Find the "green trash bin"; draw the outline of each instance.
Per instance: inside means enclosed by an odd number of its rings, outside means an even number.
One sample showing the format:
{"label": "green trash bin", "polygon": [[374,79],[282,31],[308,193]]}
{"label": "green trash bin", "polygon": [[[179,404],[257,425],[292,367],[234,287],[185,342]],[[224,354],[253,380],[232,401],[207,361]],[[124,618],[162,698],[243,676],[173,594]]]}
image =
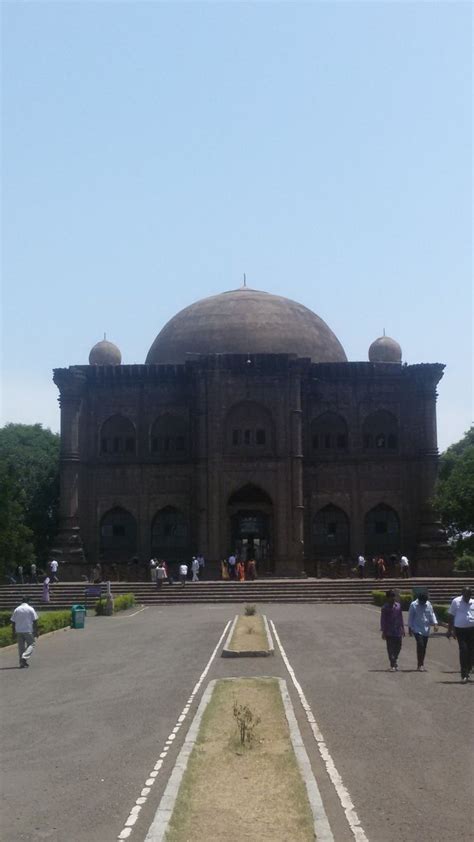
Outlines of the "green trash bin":
{"label": "green trash bin", "polygon": [[86,609],[85,605],[79,604],[74,604],[71,609],[71,628],[78,629],[84,628],[85,623]]}

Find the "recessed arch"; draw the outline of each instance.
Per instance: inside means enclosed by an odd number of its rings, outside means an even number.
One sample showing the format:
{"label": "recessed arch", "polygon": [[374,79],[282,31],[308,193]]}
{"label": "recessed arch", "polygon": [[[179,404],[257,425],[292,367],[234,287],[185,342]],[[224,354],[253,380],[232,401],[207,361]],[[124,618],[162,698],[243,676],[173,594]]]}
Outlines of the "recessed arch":
{"label": "recessed arch", "polygon": [[163,559],[168,562],[175,562],[189,558],[190,552],[190,526],[188,516],[178,507],[171,505],[166,505],[155,514],[151,526],[151,543],[152,555]]}
{"label": "recessed arch", "polygon": [[380,503],[366,513],[364,521],[365,552],[369,555],[388,555],[399,552],[401,547],[401,540],[400,519],[398,513],[390,506],[384,503]]}
{"label": "recessed arch", "polygon": [[247,483],[235,491],[229,496],[228,503],[229,506],[244,504],[248,505],[253,504],[268,505],[272,506],[272,500],[268,493],[258,486],[252,483]]}
{"label": "recessed arch", "polygon": [[135,518],[127,509],[117,506],[105,512],[100,521],[99,530],[99,544],[101,560],[105,563],[122,563],[127,562],[136,555],[137,547],[137,523]]}
{"label": "recessed arch", "polygon": [[189,454],[189,427],[187,419],[177,413],[167,412],[155,419],[150,431],[150,453],[160,459],[170,459],[172,460],[184,458]]}
{"label": "recessed arch", "polygon": [[136,431],[133,422],[128,418],[121,414],[114,414],[104,421],[100,429],[99,446],[101,456],[110,457],[130,456],[135,454],[136,450]]}
{"label": "recessed arch", "polygon": [[365,418],[362,431],[363,435],[363,446],[365,450],[383,453],[397,452],[399,443],[399,425],[396,416],[390,412],[385,410],[379,410],[372,413]]}
{"label": "recessed arch", "polygon": [[344,558],[348,557],[350,553],[350,524],[349,519],[345,511],[339,507],[333,504],[328,504],[322,508],[314,515],[312,523],[312,542],[315,553],[322,558],[326,558],[340,556]]}
{"label": "recessed arch", "polygon": [[326,412],[312,420],[310,428],[310,449],[314,454],[323,455],[329,452],[339,451],[339,452],[347,450],[348,446],[348,429],[346,420],[340,415],[334,412]]}
{"label": "recessed arch", "polygon": [[226,451],[231,455],[240,455],[253,456],[270,455],[274,453],[275,445],[275,437],[274,424],[271,412],[264,406],[257,402],[249,401],[243,401],[231,407],[227,414],[224,422]]}

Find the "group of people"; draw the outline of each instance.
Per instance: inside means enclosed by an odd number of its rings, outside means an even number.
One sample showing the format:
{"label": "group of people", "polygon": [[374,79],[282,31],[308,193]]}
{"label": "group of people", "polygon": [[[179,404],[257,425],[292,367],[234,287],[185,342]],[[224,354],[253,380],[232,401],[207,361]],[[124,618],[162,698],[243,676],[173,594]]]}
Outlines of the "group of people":
{"label": "group of people", "polygon": [[[458,641],[461,678],[461,683],[467,683],[474,665],[474,602],[471,589],[465,586],[461,595],[453,599],[448,610],[448,638],[454,637]],[[409,636],[414,636],[416,644],[417,671],[424,672],[426,651],[431,629],[437,631],[438,621],[432,605],[428,598],[428,593],[422,591],[409,607],[407,624]],[[401,605],[396,598],[396,592],[391,589],[386,592],[386,601],[381,610],[380,626],[382,638],[386,643],[390,672],[398,672],[398,660],[405,635],[405,627]]]}
{"label": "group of people", "polygon": [[368,562],[362,553],[358,558],[357,566],[359,578],[364,578],[367,570],[367,575],[371,575],[376,579],[384,579],[386,575],[395,575],[398,569],[401,578],[409,579],[410,571],[410,564],[408,558],[404,555],[399,556],[391,555],[387,561],[383,555],[375,556]]}
{"label": "group of people", "polygon": [[221,561],[221,576],[223,580],[233,580],[237,581],[254,580],[257,578],[257,568],[255,559],[253,558],[246,560],[241,559],[237,553],[232,553],[228,558]]}
{"label": "group of people", "polygon": [[38,568],[35,561],[26,566],[21,563],[18,564],[15,571],[7,574],[7,579],[9,584],[37,584],[45,581],[46,577],[51,582],[58,582],[58,572],[59,564],[56,559],[52,559],[47,566],[47,572]]}
{"label": "group of people", "polygon": [[[197,556],[193,556],[190,565],[184,562],[180,564],[178,570],[181,583],[184,586],[190,574],[193,582],[198,582],[203,574],[205,566],[205,560],[202,554],[198,554]],[[162,587],[163,581],[167,580],[171,585],[175,581],[169,573],[167,563],[154,557],[149,561],[150,576],[151,582],[155,584],[158,589]]]}

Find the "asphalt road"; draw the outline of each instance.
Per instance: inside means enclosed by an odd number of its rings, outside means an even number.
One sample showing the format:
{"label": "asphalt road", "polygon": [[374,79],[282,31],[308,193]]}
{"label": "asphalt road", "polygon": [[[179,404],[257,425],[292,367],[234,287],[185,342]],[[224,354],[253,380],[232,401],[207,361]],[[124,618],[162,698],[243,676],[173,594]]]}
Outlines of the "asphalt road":
{"label": "asphalt road", "polygon": [[[14,649],[0,651],[1,697],[2,811],[0,821],[1,842],[80,842],[108,842],[117,839],[228,620],[242,611],[242,606],[165,606],[103,618],[88,618],[85,630],[65,631],[40,639],[29,670],[16,670],[17,657]],[[273,620],[286,653],[312,709],[335,764],[352,799],[369,842],[444,842],[448,838],[468,842],[473,839],[474,721],[474,683],[459,684],[457,645],[439,634],[429,642],[426,673],[416,673],[415,641],[405,639],[398,673],[387,673],[386,652],[378,631],[378,611],[367,606],[273,605],[258,608]],[[287,670],[278,652],[273,659],[229,660],[216,657],[167,756],[128,839],[143,841],[207,680],[224,675],[278,674],[286,679],[336,842],[350,842],[353,838],[337,796],[327,774]]]}

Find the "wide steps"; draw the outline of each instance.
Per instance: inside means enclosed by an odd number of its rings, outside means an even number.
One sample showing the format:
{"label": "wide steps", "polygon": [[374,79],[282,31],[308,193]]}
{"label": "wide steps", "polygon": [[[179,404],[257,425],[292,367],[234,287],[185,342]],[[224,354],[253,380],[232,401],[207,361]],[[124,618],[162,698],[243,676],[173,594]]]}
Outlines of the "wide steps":
{"label": "wide steps", "polygon": [[[372,590],[386,590],[392,587],[402,591],[409,591],[416,587],[428,588],[431,602],[448,603],[454,596],[459,595],[463,586],[468,585],[474,589],[474,577],[453,577],[444,579],[416,578],[407,580],[387,579],[382,582],[369,579],[362,580],[356,579],[318,580],[310,579],[286,580],[262,579],[252,582],[203,581],[198,583],[187,582],[184,589],[178,582],[171,586],[165,583],[159,592],[152,583],[140,582],[111,582],[112,593],[116,596],[125,593],[134,593],[138,603],[148,605],[183,604],[226,604],[247,602],[284,603],[355,603],[372,604]],[[81,582],[61,582],[50,586],[50,602],[46,604],[41,603],[42,585],[8,585],[0,587],[0,609],[11,609],[17,605],[21,595],[27,596],[36,607],[42,610],[68,608],[75,603],[83,603],[85,584]]]}

